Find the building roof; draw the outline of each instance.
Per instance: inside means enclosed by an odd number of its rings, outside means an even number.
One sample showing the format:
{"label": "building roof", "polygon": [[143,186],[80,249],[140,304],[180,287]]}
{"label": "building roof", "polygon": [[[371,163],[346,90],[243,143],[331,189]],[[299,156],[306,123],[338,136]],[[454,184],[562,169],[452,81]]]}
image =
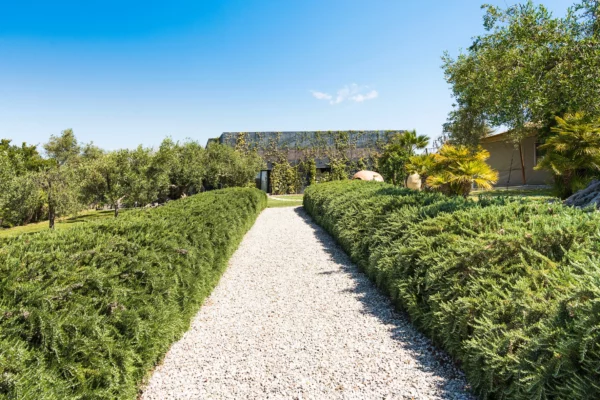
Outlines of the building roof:
{"label": "building roof", "polygon": [[[511,141],[510,133],[514,131],[514,129],[506,131],[500,133],[491,135],[481,139],[480,142],[483,143],[490,143],[504,141]],[[542,123],[536,123],[528,122],[524,124],[522,129],[527,133],[523,138],[528,137],[537,136],[538,130],[542,127]]]}
{"label": "building roof", "polygon": [[362,131],[350,130],[348,131],[290,131],[278,132],[274,131],[256,132],[224,132],[218,139],[220,143],[235,146],[238,136],[245,134],[249,144],[261,146],[266,146],[276,139],[278,146],[291,148],[305,148],[312,147],[317,143],[330,146],[334,145],[336,135],[344,134],[348,134],[353,141],[356,148],[366,148],[375,146],[381,141],[386,142],[391,135],[398,133],[404,132],[404,130],[368,130]]}
{"label": "building roof", "polygon": [[[511,141],[512,139],[510,135],[510,131],[506,131],[501,133],[491,135],[480,139],[480,143],[489,143],[500,142]],[[536,130],[528,130],[526,136],[523,137],[530,137],[538,135]]]}

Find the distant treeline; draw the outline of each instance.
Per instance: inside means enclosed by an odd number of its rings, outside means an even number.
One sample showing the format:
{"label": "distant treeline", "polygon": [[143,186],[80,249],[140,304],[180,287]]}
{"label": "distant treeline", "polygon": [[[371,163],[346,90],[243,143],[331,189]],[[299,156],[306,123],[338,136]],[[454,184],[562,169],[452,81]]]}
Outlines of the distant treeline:
{"label": "distant treeline", "polygon": [[140,146],[133,150],[127,149],[112,151],[103,150],[92,143],[80,144],[70,128],[53,137],[40,148],[24,143],[19,146],[6,139],[0,140],[0,226],[7,227],[45,220],[53,227],[55,218],[91,208],[112,207],[117,215],[119,207],[134,207],[176,199],[207,190],[240,186],[254,185],[254,178],[263,165],[263,160],[253,152],[243,152],[218,143],[211,143],[205,148],[195,141],[175,142],[167,137],[157,149]]}

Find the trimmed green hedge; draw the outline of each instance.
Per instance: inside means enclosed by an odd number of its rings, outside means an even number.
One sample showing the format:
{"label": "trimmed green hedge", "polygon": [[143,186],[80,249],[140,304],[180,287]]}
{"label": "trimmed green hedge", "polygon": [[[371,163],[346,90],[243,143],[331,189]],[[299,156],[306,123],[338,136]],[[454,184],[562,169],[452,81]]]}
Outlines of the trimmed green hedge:
{"label": "trimmed green hedge", "polygon": [[230,256],[266,204],[266,196],[257,189],[227,189],[201,194],[173,202],[156,209],[131,211],[115,220],[106,220],[67,230],[27,235],[3,241],[0,250],[0,397],[12,399],[136,399],[140,384],[169,348],[187,329],[193,316],[218,282]]}
{"label": "trimmed green hedge", "polygon": [[600,399],[600,214],[537,201],[504,198],[472,200],[445,197],[435,193],[419,193],[379,183],[352,181],[322,184],[309,187],[304,194],[304,207],[313,218],[336,238],[353,259],[411,318],[420,329],[459,360],[477,394],[485,399]]}

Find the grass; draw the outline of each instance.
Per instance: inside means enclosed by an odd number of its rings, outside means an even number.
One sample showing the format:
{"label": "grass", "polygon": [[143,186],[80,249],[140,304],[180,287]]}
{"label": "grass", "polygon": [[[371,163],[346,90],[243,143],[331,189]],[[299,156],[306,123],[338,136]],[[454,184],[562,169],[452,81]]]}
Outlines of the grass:
{"label": "grass", "polygon": [[302,201],[304,196],[303,194],[295,194],[291,195],[280,195],[272,196],[273,198],[277,198],[287,200],[297,200]]}
{"label": "grass", "polygon": [[[71,228],[82,224],[109,218],[114,218],[114,210],[104,210],[100,211],[90,210],[81,213],[75,216],[57,219],[55,227],[56,230],[62,230]],[[26,234],[30,234],[46,230],[48,229],[48,220],[36,223],[29,224],[22,226],[17,226],[12,228],[0,230],[0,238],[4,238]],[[127,210],[122,210],[118,213],[121,215],[127,212]]]}
{"label": "grass", "polygon": [[293,207],[302,206],[302,201],[280,201],[268,199],[267,208],[274,208],[289,207]]}
{"label": "grass", "polygon": [[[297,195],[284,195],[272,196],[268,198],[267,208],[291,207],[302,206],[303,194]],[[280,199],[282,200],[275,200]]]}

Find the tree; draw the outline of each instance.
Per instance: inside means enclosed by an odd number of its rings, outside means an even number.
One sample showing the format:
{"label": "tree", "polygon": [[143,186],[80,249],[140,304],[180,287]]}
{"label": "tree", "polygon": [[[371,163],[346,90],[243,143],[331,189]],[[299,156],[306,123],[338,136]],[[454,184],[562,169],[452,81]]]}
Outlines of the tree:
{"label": "tree", "polygon": [[50,165],[37,151],[37,146],[24,143],[20,146],[11,145],[11,140],[4,139],[0,140],[0,226],[11,226],[36,221],[45,215],[43,202],[33,174]]}
{"label": "tree", "polygon": [[461,53],[455,60],[446,53],[443,58],[446,80],[451,86],[456,103],[454,111],[450,113],[446,129],[457,143],[475,144],[485,134],[487,125],[494,127],[505,126],[509,128],[515,142],[523,138],[528,127],[537,126],[547,135],[554,124],[554,117],[581,111],[592,117],[600,116],[600,82],[597,73],[600,68],[600,2],[596,0],[585,0],[568,9],[565,18],[555,18],[543,5],[535,5],[530,1],[503,9],[495,6],[485,5],[484,27],[488,33],[476,37],[466,53]]}
{"label": "tree", "polygon": [[204,148],[196,141],[189,140],[180,144],[179,142],[175,143],[167,137],[162,143],[155,157],[160,164],[166,167],[168,171],[169,187],[169,197],[175,199],[200,192],[203,187],[203,182],[206,173],[205,156]]}
{"label": "tree", "polygon": [[456,109],[450,112],[447,122],[443,126],[443,130],[451,139],[454,144],[465,145],[475,147],[479,144],[480,139],[487,137],[494,133],[494,129],[489,126],[483,114],[478,114],[472,109],[466,107]]}
{"label": "tree", "polygon": [[118,217],[118,211],[122,201],[127,195],[129,191],[128,184],[129,164],[128,149],[104,154],[88,163],[83,167],[85,178],[82,188],[82,192],[86,201],[98,204],[107,204],[113,207],[115,217]]}
{"label": "tree", "polygon": [[2,139],[0,142],[0,151],[4,151],[14,171],[14,175],[21,175],[26,173],[39,171],[45,167],[48,163],[48,160],[43,159],[37,150],[37,145],[27,145],[24,141],[21,146],[11,145],[11,139]]}
{"label": "tree", "polygon": [[1,196],[3,205],[2,222],[3,226],[10,226],[21,225],[41,220],[47,216],[46,196],[40,188],[37,179],[39,173],[29,173],[13,177],[4,188]]}
{"label": "tree", "polygon": [[124,149],[107,153],[89,163],[85,167],[85,178],[82,190],[87,201],[106,204],[110,205],[114,210],[114,216],[118,217],[120,207],[124,205],[132,206],[145,204],[158,201],[161,196],[166,196],[169,187],[168,172],[169,162],[164,151],[154,154],[151,149],[140,146],[133,150]]}
{"label": "tree", "polygon": [[416,130],[402,132],[395,135],[385,147],[382,153],[378,159],[377,166],[378,171],[383,175],[385,179],[395,185],[403,183],[407,175],[407,171],[406,167],[409,161],[410,157],[414,156],[417,150],[425,148],[429,141],[429,137],[422,135],[417,135]]}
{"label": "tree", "polygon": [[404,148],[409,157],[414,155],[417,151],[426,148],[429,142],[430,138],[425,135],[417,135],[416,129],[411,131],[405,131],[396,135],[391,139],[391,143],[396,143]]}
{"label": "tree", "polygon": [[93,142],[91,142],[86,144],[81,147],[81,158],[85,161],[96,160],[100,158],[104,155],[105,151],[99,147],[93,144]]}
{"label": "tree", "polygon": [[215,189],[239,186],[246,186],[254,182],[257,173],[261,170],[264,165],[263,159],[254,151],[250,151],[245,154],[238,151],[228,146],[217,143],[209,143],[205,152],[205,167],[206,165],[205,186],[209,189]]}
{"label": "tree", "polygon": [[473,185],[477,186],[484,189],[490,189],[495,182],[496,184],[498,177],[498,173],[492,169],[485,161],[489,156],[489,152],[481,148],[475,149],[460,145],[456,145],[444,144],[437,153],[432,154],[435,165],[431,173],[426,182],[429,187],[439,190],[448,195],[455,195],[468,196]]}
{"label": "tree", "polygon": [[49,226],[52,230],[55,225],[55,217],[80,210],[82,205],[79,201],[79,194],[77,186],[78,182],[75,171],[74,165],[80,152],[80,148],[71,128],[61,132],[60,136],[51,136],[49,142],[43,145],[50,161],[43,170],[38,173],[36,179],[41,189],[46,195],[48,211]]}
{"label": "tree", "polygon": [[10,183],[14,176],[14,171],[13,164],[9,158],[7,151],[3,150],[0,150],[0,227],[5,219],[5,214],[10,211],[7,207],[6,196]]}
{"label": "tree", "polygon": [[409,159],[409,155],[406,148],[396,143],[391,143],[386,145],[382,153],[377,160],[377,170],[382,174],[386,181],[390,181],[393,185],[397,185],[404,181],[405,175],[405,166]]}
{"label": "tree", "polygon": [[55,218],[80,210],[86,205],[111,205],[117,217],[121,206],[132,206],[165,201],[200,192],[206,187],[213,189],[217,188],[253,185],[256,173],[263,168],[264,162],[256,151],[247,146],[236,149],[215,143],[205,150],[199,143],[191,140],[181,143],[175,143],[170,139],[165,139],[157,151],[140,146],[135,149],[106,152],[92,143],[80,145],[71,129],[66,129],[56,136],[52,135],[44,146],[46,159],[39,154],[36,146],[29,145],[15,146],[7,139],[0,140],[0,226],[10,226],[39,220],[47,216],[50,228],[55,227]]}
{"label": "tree", "polygon": [[583,112],[570,115],[566,115],[565,118],[556,117],[557,126],[552,128],[553,135],[540,148],[545,154],[535,169],[547,169],[555,175],[555,186],[560,196],[564,198],[569,196],[577,190],[582,189],[600,170],[600,119],[590,120]]}
{"label": "tree", "polygon": [[51,135],[50,140],[43,146],[49,159],[53,160],[60,166],[80,155],[80,147],[74,134],[72,129],[66,129],[61,132],[60,136]]}
{"label": "tree", "polygon": [[126,199],[128,204],[132,206],[136,204],[146,204],[152,202],[157,202],[166,200],[168,195],[169,187],[169,165],[159,154],[155,154],[152,149],[146,148],[140,145],[134,150],[128,151],[129,163],[129,175],[128,179],[129,185],[129,192]]}
{"label": "tree", "polygon": [[71,166],[50,167],[36,174],[36,180],[39,187],[45,194],[48,211],[49,228],[54,230],[56,217],[74,213],[82,209],[82,205],[79,201],[79,194],[77,186],[76,174]]}

